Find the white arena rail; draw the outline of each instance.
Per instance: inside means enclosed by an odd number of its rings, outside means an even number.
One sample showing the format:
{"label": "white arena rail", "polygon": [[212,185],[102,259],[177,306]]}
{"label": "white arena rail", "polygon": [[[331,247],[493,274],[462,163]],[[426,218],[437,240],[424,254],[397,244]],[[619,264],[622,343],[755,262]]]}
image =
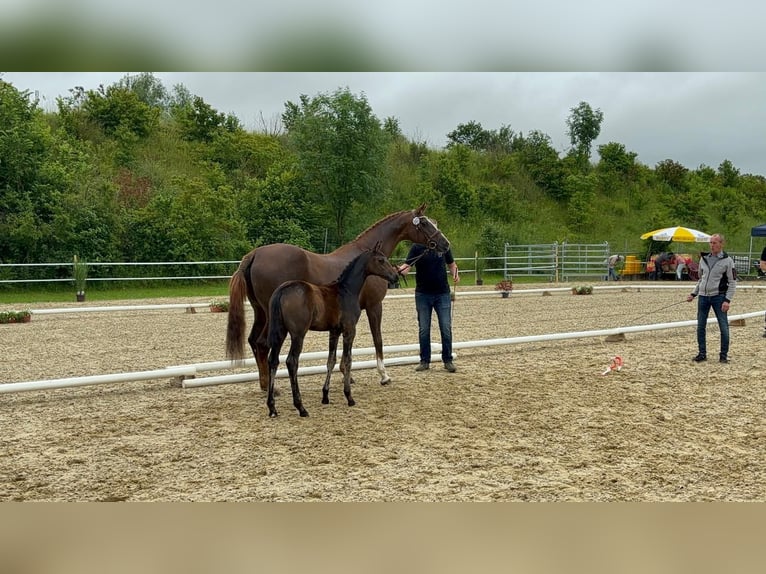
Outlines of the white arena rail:
{"label": "white arena rail", "polygon": [[[211,302],[204,303],[192,303],[98,306],[82,306],[61,308],[39,309],[30,309],[31,314],[36,315],[93,312],[128,311],[175,309],[189,309],[208,308]],[[688,292],[693,288],[694,282],[676,282],[667,281],[668,285],[648,283],[623,282],[617,285],[593,286],[594,291],[603,291],[628,289],[638,291],[642,289],[662,290],[673,289]],[[572,286],[566,287],[554,287],[519,289],[511,291],[512,296],[541,294],[546,293],[568,293],[572,291]],[[477,291],[456,291],[456,297],[473,297],[477,296],[492,297],[501,297],[503,292],[494,290],[479,290]],[[391,290],[384,299],[409,299],[414,298],[414,293],[396,294]],[[753,285],[738,283],[737,290],[746,289],[766,290],[766,285],[757,284]],[[250,308],[248,303],[246,309]]]}
{"label": "white arena rail", "polygon": [[29,310],[33,315],[56,314],[69,313],[92,312],[127,311],[152,310],[175,309],[187,309],[206,308],[210,307],[211,303],[195,303],[161,304],[131,305],[99,306],[90,306],[49,309],[35,309]]}

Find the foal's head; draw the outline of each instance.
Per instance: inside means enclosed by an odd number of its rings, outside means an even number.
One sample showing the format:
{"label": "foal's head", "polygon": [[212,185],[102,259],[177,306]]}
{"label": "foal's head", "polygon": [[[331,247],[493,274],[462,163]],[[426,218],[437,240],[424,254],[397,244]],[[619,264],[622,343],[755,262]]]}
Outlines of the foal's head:
{"label": "foal's head", "polygon": [[390,282],[397,280],[399,274],[396,268],[390,263],[388,259],[382,251],[382,243],[378,242],[369,252],[364,272],[368,275],[376,275],[381,277]]}

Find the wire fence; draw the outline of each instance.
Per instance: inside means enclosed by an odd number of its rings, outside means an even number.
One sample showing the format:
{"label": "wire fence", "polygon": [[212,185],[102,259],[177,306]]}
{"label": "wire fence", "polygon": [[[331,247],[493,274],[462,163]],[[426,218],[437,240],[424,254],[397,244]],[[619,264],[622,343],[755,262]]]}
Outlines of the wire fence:
{"label": "wire fence", "polygon": [[[609,244],[570,244],[564,243],[518,245],[506,244],[503,256],[491,257],[469,257],[455,258],[462,276],[473,276],[479,283],[485,274],[510,279],[522,277],[534,277],[553,282],[585,279],[604,280],[609,272],[605,261],[612,252]],[[228,280],[238,267],[240,261],[224,261],[126,262],[87,262],[88,272],[87,283],[99,283],[222,280]],[[55,262],[51,263],[0,263],[0,285],[73,283],[73,262]],[[738,274],[742,278],[755,278],[760,276],[757,259],[752,259],[748,253],[732,253]]]}

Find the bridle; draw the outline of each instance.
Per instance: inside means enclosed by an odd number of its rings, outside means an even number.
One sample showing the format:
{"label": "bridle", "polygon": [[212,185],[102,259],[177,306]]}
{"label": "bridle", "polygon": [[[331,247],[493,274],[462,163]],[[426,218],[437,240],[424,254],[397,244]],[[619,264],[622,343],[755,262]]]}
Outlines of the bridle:
{"label": "bridle", "polygon": [[431,221],[433,228],[433,232],[429,233],[425,228],[423,224],[423,220],[431,222],[424,216],[415,216],[412,221],[416,228],[426,239],[424,243],[429,250],[436,250],[437,244],[436,240],[434,239],[439,233],[438,229]]}

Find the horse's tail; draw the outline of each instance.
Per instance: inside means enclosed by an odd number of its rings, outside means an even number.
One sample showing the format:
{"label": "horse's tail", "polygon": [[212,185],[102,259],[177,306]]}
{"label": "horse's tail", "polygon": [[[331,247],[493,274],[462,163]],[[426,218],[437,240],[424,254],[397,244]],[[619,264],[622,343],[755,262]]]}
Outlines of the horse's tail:
{"label": "horse's tail", "polygon": [[225,345],[226,349],[226,356],[229,360],[240,362],[244,360],[246,322],[244,301],[247,295],[246,273],[248,272],[255,251],[254,250],[243,258],[238,269],[232,276],[229,282],[229,307]]}

